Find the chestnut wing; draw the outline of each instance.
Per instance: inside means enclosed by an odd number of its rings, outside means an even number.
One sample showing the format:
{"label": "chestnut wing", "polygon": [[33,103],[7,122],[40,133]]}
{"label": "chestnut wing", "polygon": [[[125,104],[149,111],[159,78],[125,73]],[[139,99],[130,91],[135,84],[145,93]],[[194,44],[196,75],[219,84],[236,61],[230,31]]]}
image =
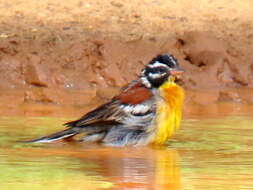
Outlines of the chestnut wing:
{"label": "chestnut wing", "polygon": [[152,108],[150,105],[144,105],[143,103],[148,101],[153,95],[149,89],[142,85],[140,81],[134,81],[127,86],[128,87],[123,88],[119,95],[114,97],[111,101],[100,106],[94,110],[86,114],[77,120],[66,123],[65,125],[69,127],[83,127],[93,125],[103,125],[112,124],[125,123],[126,119],[130,115],[136,116],[140,116],[150,112]]}

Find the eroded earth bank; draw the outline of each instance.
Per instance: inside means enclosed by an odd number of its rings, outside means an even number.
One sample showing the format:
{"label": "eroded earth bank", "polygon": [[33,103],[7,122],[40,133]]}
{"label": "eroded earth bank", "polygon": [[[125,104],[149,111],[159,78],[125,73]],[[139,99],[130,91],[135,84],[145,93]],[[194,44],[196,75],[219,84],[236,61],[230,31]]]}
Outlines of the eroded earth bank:
{"label": "eroded earth bank", "polygon": [[0,101],[0,114],[63,115],[77,116],[95,106],[106,101],[118,92],[119,88],[137,77],[142,67],[155,55],[168,52],[176,56],[186,72],[183,77],[181,82],[187,93],[185,107],[185,114],[208,112],[212,113],[251,112],[253,101],[253,23],[252,2],[248,0],[240,1],[202,1],[198,4],[188,0],[171,2],[163,1],[106,1],[56,1],[52,2],[48,0],[42,2],[18,0],[6,1],[0,0]]}

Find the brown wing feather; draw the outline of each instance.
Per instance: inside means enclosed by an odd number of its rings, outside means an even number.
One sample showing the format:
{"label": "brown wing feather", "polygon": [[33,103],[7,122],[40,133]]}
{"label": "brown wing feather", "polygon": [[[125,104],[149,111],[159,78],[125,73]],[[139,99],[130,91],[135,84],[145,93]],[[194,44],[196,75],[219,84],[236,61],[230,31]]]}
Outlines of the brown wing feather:
{"label": "brown wing feather", "polygon": [[65,124],[69,127],[77,127],[89,125],[103,124],[114,123],[119,123],[119,122],[124,115],[124,110],[120,108],[120,105],[125,104],[135,105],[143,102],[152,97],[154,95],[139,81],[134,81],[131,83],[126,87],[122,89],[121,93],[117,96],[116,96],[109,102],[100,106],[94,110],[86,114],[79,119],[74,121],[69,122]]}
{"label": "brown wing feather", "polygon": [[134,104],[139,104],[147,100],[153,96],[153,95],[150,90],[145,87],[140,81],[136,81],[135,84],[130,85],[130,87],[125,89],[117,96],[113,99],[118,99],[122,103],[136,105]]}
{"label": "brown wing feather", "polygon": [[73,121],[63,124],[69,127],[77,127],[89,125],[94,124],[100,124],[100,125],[104,123],[108,124],[109,123],[113,123],[113,122],[117,123],[115,116],[115,114],[119,112],[121,110],[117,110],[117,106],[115,106],[119,103],[115,101],[111,101],[111,102],[104,104],[95,109],[90,112],[87,113],[79,119],[74,121]]}

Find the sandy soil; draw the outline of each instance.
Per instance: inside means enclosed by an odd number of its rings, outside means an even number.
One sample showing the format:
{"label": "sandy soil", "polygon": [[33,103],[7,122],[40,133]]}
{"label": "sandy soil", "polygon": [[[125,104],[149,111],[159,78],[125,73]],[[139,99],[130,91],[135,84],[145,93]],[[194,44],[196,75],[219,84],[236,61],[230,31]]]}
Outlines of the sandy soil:
{"label": "sandy soil", "polygon": [[65,0],[44,1],[30,0],[0,0],[0,104],[1,108],[0,113],[13,112],[27,112],[23,110],[33,110],[30,106],[43,110],[47,114],[45,107],[54,106],[56,111],[65,107],[73,107],[77,110],[92,107],[107,100],[117,92],[119,87],[136,78],[141,68],[154,56],[159,53],[170,52],[176,56],[186,71],[182,83],[187,92],[186,107],[186,112],[202,109],[217,103],[235,102],[241,106],[253,104],[253,57],[252,53],[253,45],[253,0],[201,0],[197,1],[183,0],[166,1],[158,0],[151,1],[137,0],[119,1],[113,0],[109,1],[89,0],[84,1],[76,0],[69,1]]}

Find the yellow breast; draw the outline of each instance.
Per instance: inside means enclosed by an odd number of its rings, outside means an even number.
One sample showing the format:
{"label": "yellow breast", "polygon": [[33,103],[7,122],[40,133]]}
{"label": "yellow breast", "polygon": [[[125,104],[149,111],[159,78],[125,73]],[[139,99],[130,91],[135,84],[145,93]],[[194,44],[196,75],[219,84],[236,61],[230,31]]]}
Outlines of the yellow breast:
{"label": "yellow breast", "polygon": [[174,82],[169,80],[167,82],[162,85],[159,89],[160,90],[161,100],[157,103],[156,124],[156,130],[154,142],[156,144],[163,144],[175,133],[176,129],[178,129],[181,121],[182,113],[182,107],[184,99],[184,90]]}

